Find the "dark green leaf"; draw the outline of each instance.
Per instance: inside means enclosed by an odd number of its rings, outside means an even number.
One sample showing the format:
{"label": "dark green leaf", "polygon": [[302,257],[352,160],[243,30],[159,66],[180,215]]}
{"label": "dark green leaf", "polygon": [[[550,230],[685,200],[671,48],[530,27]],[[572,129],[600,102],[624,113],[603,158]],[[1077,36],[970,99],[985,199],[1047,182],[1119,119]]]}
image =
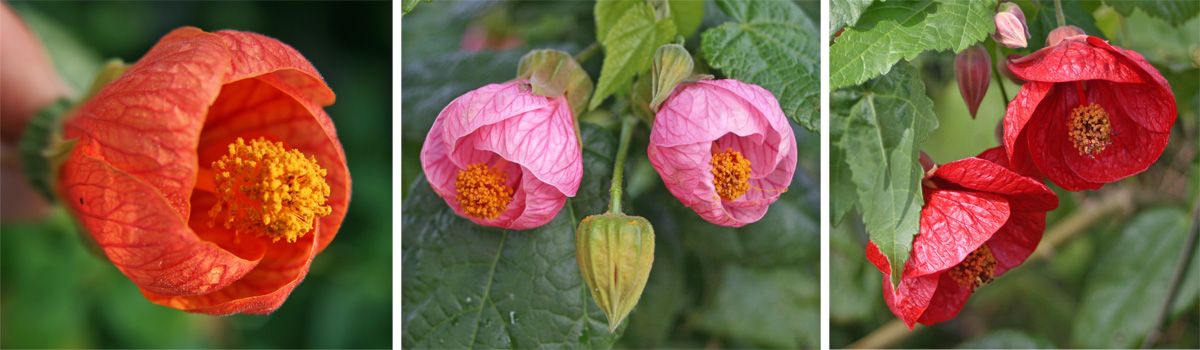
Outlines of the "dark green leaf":
{"label": "dark green leaf", "polygon": [[[1137,346],[1150,330],[1167,293],[1174,266],[1179,257],[1189,225],[1189,215],[1178,208],[1163,208],[1143,212],[1133,219],[1094,267],[1084,288],[1080,305],[1071,335],[1072,345],[1076,347],[1099,348],[1129,348]],[[1192,258],[1190,279],[1195,279],[1198,259]],[[1194,287],[1187,295],[1178,295],[1179,299],[1197,299]]]}
{"label": "dark green leaf", "polygon": [[[575,257],[574,232],[581,218],[603,209],[606,201],[603,192],[584,187],[549,224],[530,230],[505,230],[483,227],[458,216],[420,177],[403,205],[402,286],[402,345],[407,348],[531,348],[554,347],[577,348],[610,348],[623,331],[624,326],[609,334],[604,313],[597,308],[580,274]],[[600,183],[610,172],[615,139],[603,127],[581,123],[584,139],[585,184]]]}
{"label": "dark green leaf", "polygon": [[1119,13],[1125,16],[1130,16],[1135,8],[1140,9],[1151,16],[1163,19],[1174,26],[1178,26],[1186,22],[1190,19],[1200,14],[1200,2],[1193,0],[1122,0],[1118,1],[1110,0],[1104,0],[1105,4],[1111,6]]}
{"label": "dark green leaf", "polygon": [[830,3],[830,35],[836,35],[837,31],[845,27],[854,25],[862,14],[875,0],[832,0]]}
{"label": "dark green leaf", "polygon": [[1019,330],[1007,329],[1003,329],[990,332],[986,335],[966,341],[957,347],[961,349],[1054,349],[1056,348],[1052,342],[1046,339],[1040,337],[1036,337]]}
{"label": "dark green leaf", "polygon": [[846,214],[853,210],[858,201],[857,190],[853,182],[852,172],[846,156],[846,135],[851,119],[846,117],[850,115],[850,111],[861,96],[857,94],[845,93],[835,93],[830,96],[831,116],[840,116],[844,118],[832,117],[829,125],[830,133],[830,196],[829,201],[832,225],[838,226]]}
{"label": "dark green leaf", "polygon": [[859,204],[867,231],[874,242],[892,264],[892,283],[898,283],[903,265],[908,259],[913,237],[918,233],[920,216],[923,200],[920,181],[924,173],[918,162],[920,146],[939,123],[932,109],[932,101],[926,96],[924,84],[917,74],[917,70],[904,62],[895,66],[890,73],[856,88],[836,91],[830,101],[839,101],[839,105],[832,107],[831,125],[846,124],[847,129],[841,143],[839,154],[844,154],[844,159],[830,159],[831,164],[848,163],[859,199]]}
{"label": "dark green leaf", "polygon": [[410,12],[419,4],[420,0],[403,0],[402,3],[402,16],[407,14]]}
{"label": "dark green leaf", "polygon": [[738,23],[729,22],[703,32],[701,49],[710,66],[724,72],[727,77],[762,86],[774,94],[785,114],[793,121],[811,131],[817,131],[819,118],[819,33],[811,21],[798,6],[790,2],[776,1],[760,1],[722,0],[717,4]]}
{"label": "dark green leaf", "polygon": [[795,267],[764,269],[748,268],[730,264],[723,269],[716,293],[693,317],[697,327],[719,336],[735,338],[759,347],[792,348],[815,348],[819,346],[819,309],[820,301],[819,280],[802,269]]}
{"label": "dark green leaf", "polygon": [[677,33],[686,39],[696,32],[699,27],[704,16],[704,2],[695,0],[669,0],[669,4],[672,16],[677,28]]}
{"label": "dark green leaf", "polygon": [[[1027,25],[1032,37],[1028,42],[1027,50],[1034,51],[1044,47],[1049,32],[1058,27],[1054,2],[1053,0],[1031,0],[1035,3],[1032,11],[1025,12],[1027,19]],[[1086,10],[1080,1],[1063,1],[1062,4],[1065,22],[1069,25],[1077,26],[1089,35],[1104,38],[1104,34],[1095,24],[1095,19],[1090,11]]]}
{"label": "dark green leaf", "polygon": [[995,30],[994,19],[996,0],[972,1],[946,1],[925,0],[921,1],[891,1],[874,3],[860,17],[855,26],[846,29],[830,48],[830,84],[833,89],[861,83],[871,78],[887,72],[891,66],[901,59],[911,60],[923,51],[930,50],[936,51],[951,50],[956,53],[984,39]]}
{"label": "dark green leaf", "polygon": [[[597,31],[599,40],[605,51],[605,57],[595,92],[589,105],[589,110],[594,109],[612,94],[622,88],[627,88],[635,74],[644,72],[649,69],[654,53],[659,47],[670,42],[676,36],[676,27],[669,13],[661,16],[656,11],[648,2],[634,2],[630,6],[628,2],[614,1],[601,1],[596,3]],[[601,23],[615,23],[608,27]],[[610,22],[613,17],[618,19],[614,22]]]}

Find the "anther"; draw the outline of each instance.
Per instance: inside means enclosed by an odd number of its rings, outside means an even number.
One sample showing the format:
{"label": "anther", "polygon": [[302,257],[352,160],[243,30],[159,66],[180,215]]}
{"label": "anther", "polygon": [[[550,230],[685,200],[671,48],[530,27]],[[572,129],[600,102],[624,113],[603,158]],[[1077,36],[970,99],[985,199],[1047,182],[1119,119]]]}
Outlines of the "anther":
{"label": "anther", "polygon": [[1072,110],[1068,122],[1068,134],[1075,148],[1079,151],[1080,155],[1087,155],[1091,158],[1103,151],[1107,147],[1112,145],[1112,138],[1115,134],[1112,129],[1109,114],[1099,105],[1095,103],[1082,105]]}
{"label": "anther", "polygon": [[996,264],[996,260],[987,245],[981,245],[979,248],[972,252],[960,263],[952,268],[947,272],[951,278],[961,285],[970,287],[973,290],[978,288],[992,281]]}
{"label": "anther", "polygon": [[239,233],[270,236],[274,242],[284,237],[291,243],[311,230],[315,219],[331,214],[331,207],[324,205],[331,190],[323,177],[328,173],[318,165],[315,157],[306,157],[297,150],[285,150],[281,142],[272,143],[260,137],[247,143],[239,137],[235,143],[228,145],[229,153],[212,163],[214,192],[219,202],[210,209],[209,216],[215,221],[224,209],[228,209],[223,221],[224,227]]}
{"label": "anther", "polygon": [[721,199],[732,201],[740,197],[750,188],[748,180],[752,171],[750,161],[742,157],[741,153],[733,151],[730,147],[724,152],[714,154],[711,161],[712,169],[711,171],[714,177],[714,186]]}
{"label": "anther", "polygon": [[481,218],[494,219],[507,209],[508,205],[513,200],[513,189],[505,185],[507,174],[495,169],[490,168],[482,163],[471,164],[466,170],[460,170],[457,176],[455,185],[457,193],[456,199],[465,213],[473,217]]}

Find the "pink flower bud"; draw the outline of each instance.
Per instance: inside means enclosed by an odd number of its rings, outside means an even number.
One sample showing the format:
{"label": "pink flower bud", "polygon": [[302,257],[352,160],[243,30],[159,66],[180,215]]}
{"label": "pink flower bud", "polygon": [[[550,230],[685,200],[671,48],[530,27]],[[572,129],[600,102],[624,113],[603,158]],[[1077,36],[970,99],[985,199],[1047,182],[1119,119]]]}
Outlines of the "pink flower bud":
{"label": "pink flower bud", "polygon": [[685,205],[710,222],[720,225],[738,227],[757,221],[788,187],[796,167],[797,147],[793,132],[776,99],[770,92],[758,86],[729,79],[699,81],[694,84],[679,85],[658,111],[651,133],[648,157],[670,192]]}
{"label": "pink flower bud", "polygon": [[576,133],[571,109],[566,96],[550,98],[533,94],[528,79],[500,84],[491,84],[465,94],[454,100],[438,115],[422,147],[421,162],[428,181],[435,191],[461,216],[481,225],[513,229],[526,229],[541,226],[555,217],[568,198],[575,195],[582,178],[581,148]]}
{"label": "pink flower bud", "polygon": [[980,45],[975,45],[959,53],[955,59],[955,70],[960,92],[968,106],[971,115],[974,119],[979,106],[987,91],[990,81],[991,59],[986,50]]}
{"label": "pink flower bud", "polygon": [[1071,25],[1059,27],[1049,33],[1046,40],[1046,46],[1052,46],[1056,45],[1066,38],[1075,36],[1086,35],[1084,31],[1078,27]]}
{"label": "pink flower bud", "polygon": [[999,5],[998,11],[994,18],[996,29],[992,36],[996,43],[1003,46],[1011,48],[1023,48],[1027,46],[1027,39],[1031,38],[1026,22],[1024,14],[1018,5],[1010,2],[1006,2]]}

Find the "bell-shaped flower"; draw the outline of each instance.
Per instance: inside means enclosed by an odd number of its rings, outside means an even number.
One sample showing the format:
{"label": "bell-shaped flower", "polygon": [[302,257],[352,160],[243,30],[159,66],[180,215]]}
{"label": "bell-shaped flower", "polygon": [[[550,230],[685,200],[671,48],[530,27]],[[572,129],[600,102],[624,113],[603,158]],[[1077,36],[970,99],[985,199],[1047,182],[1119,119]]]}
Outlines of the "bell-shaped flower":
{"label": "bell-shaped flower", "polygon": [[1144,171],[1161,155],[1168,141],[1170,129],[1177,117],[1175,98],[1164,77],[1138,53],[1114,47],[1099,38],[1082,35],[1064,37],[1057,45],[1050,46],[1008,63],[1012,73],[1026,82],[1009,105],[1004,121],[1004,143],[1012,163],[1018,165],[1031,160],[1047,178],[1062,188],[1072,191],[1099,188],[1103,185]]}
{"label": "bell-shaped flower", "polygon": [[934,167],[923,181],[924,206],[921,211],[919,234],[915,237],[909,259],[903,268],[903,277],[897,290],[890,281],[891,267],[887,259],[872,242],[866,249],[867,258],[883,273],[882,280],[885,301],[894,314],[911,329],[916,322],[928,325],[952,319],[957,315],[975,289],[1023,262],[1037,247],[1045,227],[1045,213],[1057,207],[1059,199],[1051,190],[1034,178],[1008,168],[1007,158],[1002,148],[996,147],[977,156]]}
{"label": "bell-shaped flower", "polygon": [[138,286],[144,296],[154,303],[191,312],[215,314],[243,313],[260,314],[276,310],[306,275],[312,261],[334,238],[346,213],[351,194],[346,159],[332,122],[322,107],[334,103],[335,96],[312,65],[296,50],[274,39],[257,34],[232,31],[206,32],[186,26],[164,36],[147,54],[64,120],[63,139],[75,143],[58,173],[56,188],[61,200],[117,268]]}
{"label": "bell-shaped flower", "polygon": [[697,82],[678,86],[659,109],[652,128],[648,150],[649,159],[671,193],[703,218],[715,224],[738,227],[757,221],[788,187],[796,168],[797,148],[793,132],[776,99],[770,92],[758,86],[730,79]]}
{"label": "bell-shaped flower", "polygon": [[582,178],[582,154],[568,95],[549,97],[534,94],[528,79],[501,84],[491,84],[460,96],[440,112],[427,136],[421,151],[421,162],[428,181],[435,191],[461,216],[481,225],[513,229],[526,229],[540,226],[552,220],[563,206],[567,198],[575,195]]}

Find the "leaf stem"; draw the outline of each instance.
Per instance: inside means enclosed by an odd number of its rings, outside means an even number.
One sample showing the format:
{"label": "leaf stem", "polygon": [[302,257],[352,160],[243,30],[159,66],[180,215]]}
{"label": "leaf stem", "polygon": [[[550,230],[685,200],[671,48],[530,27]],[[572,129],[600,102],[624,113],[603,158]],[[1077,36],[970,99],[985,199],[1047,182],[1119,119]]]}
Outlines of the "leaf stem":
{"label": "leaf stem", "polygon": [[614,214],[622,214],[621,205],[622,191],[623,169],[631,138],[632,132],[637,122],[634,118],[627,116],[623,116],[622,119],[619,146],[614,166],[612,181],[612,185],[610,189],[610,208],[609,213]]}
{"label": "leaf stem", "polygon": [[1065,19],[1062,8],[1061,0],[1054,0],[1055,5],[1056,15],[1057,22],[1059,27],[1066,26]]}
{"label": "leaf stem", "polygon": [[1162,333],[1161,329],[1169,315],[1175,299],[1178,296],[1182,281],[1189,264],[1196,250],[1197,235],[1200,235],[1200,197],[1198,197],[1193,207],[1193,216],[1190,231],[1185,241],[1181,254],[1177,260],[1171,280],[1168,286],[1167,294],[1159,310],[1153,326],[1141,345],[1141,349],[1146,349],[1154,345]]}
{"label": "leaf stem", "polygon": [[594,42],[586,47],[574,56],[573,57],[576,62],[581,64],[592,56],[599,51],[599,42]]}
{"label": "leaf stem", "polygon": [[992,69],[997,83],[999,86],[1004,105],[1007,107],[1009,100],[1007,92],[1005,87],[1003,83],[1004,79],[999,72],[998,68],[999,64],[1003,64],[1007,61],[1001,52],[998,47],[995,50],[996,57],[998,57],[997,63],[993,65]]}

